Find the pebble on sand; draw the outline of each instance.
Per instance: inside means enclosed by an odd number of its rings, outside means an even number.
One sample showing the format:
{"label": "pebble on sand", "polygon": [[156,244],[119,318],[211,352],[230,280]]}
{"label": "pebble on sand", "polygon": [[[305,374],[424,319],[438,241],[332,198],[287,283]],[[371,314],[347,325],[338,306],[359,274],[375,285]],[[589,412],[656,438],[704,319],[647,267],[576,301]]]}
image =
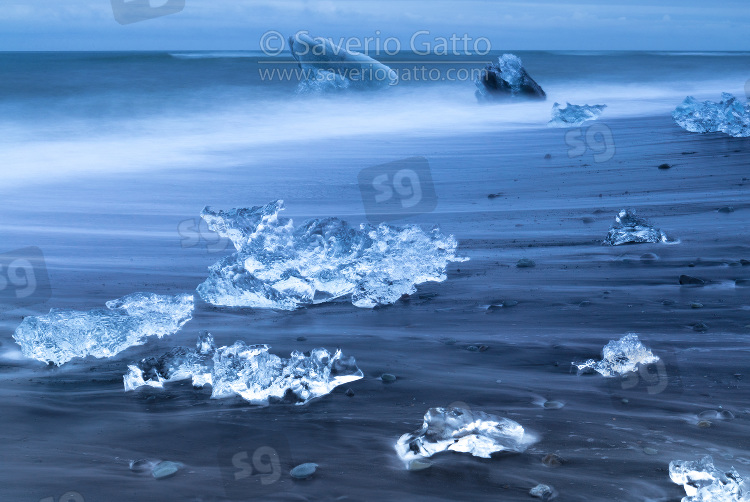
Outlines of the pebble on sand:
{"label": "pebble on sand", "polygon": [[563,403],[559,401],[553,401],[552,400],[544,402],[543,407],[545,409],[555,410],[560,409],[564,407],[564,403]]}
{"label": "pebble on sand", "polygon": [[709,330],[708,325],[702,322],[698,322],[700,323],[693,324],[692,327],[694,331],[699,332],[705,332]]}
{"label": "pebble on sand", "polygon": [[726,206],[719,209],[718,210],[719,213],[722,213],[727,214],[735,212],[735,208],[731,206]]}
{"label": "pebble on sand", "polygon": [[416,459],[410,461],[407,466],[408,470],[413,472],[425,470],[432,467],[433,463],[425,459]]}
{"label": "pebble on sand", "polygon": [[701,286],[705,285],[705,280],[691,276],[685,275],[681,275],[678,282],[682,285],[697,285]]}
{"label": "pebble on sand", "polygon": [[644,449],[643,447],[643,452],[647,455],[651,455],[651,456],[659,454],[657,453],[659,452],[655,449],[650,447],[645,447]]}
{"label": "pebble on sand", "polygon": [[532,497],[539,498],[546,500],[550,500],[553,494],[553,490],[549,485],[540,484],[530,490],[529,493]]}
{"label": "pebble on sand", "polygon": [[542,460],[543,464],[548,467],[552,467],[552,468],[561,466],[565,462],[562,458],[556,454],[550,453],[545,456]]}
{"label": "pebble on sand", "polygon": [[516,264],[517,268],[532,268],[536,266],[536,264],[533,260],[525,258],[519,260]]}
{"label": "pebble on sand", "polygon": [[167,461],[162,461],[154,466],[152,469],[152,474],[154,478],[159,479],[164,479],[172,476],[176,474],[183,466],[183,464],[175,462]]}
{"label": "pebble on sand", "polygon": [[396,381],[397,377],[396,376],[392,374],[385,373],[381,375],[381,378],[382,382],[387,383],[392,383]]}
{"label": "pebble on sand", "polygon": [[671,165],[666,163],[664,163],[660,165],[659,164],[658,169],[663,170],[667,170],[674,166]]}
{"label": "pebble on sand", "polygon": [[301,480],[307,479],[315,474],[318,466],[318,464],[312,463],[306,463],[298,466],[294,468],[290,471],[290,474],[293,478]]}

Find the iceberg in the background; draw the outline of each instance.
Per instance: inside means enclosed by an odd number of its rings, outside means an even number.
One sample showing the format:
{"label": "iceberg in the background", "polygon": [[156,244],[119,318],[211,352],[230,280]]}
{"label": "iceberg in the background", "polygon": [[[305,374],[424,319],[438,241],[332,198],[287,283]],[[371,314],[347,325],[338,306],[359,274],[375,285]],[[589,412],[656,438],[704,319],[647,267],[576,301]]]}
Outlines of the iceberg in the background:
{"label": "iceberg in the background", "polygon": [[320,92],[351,88],[368,89],[385,87],[397,84],[398,76],[396,72],[387,66],[364,54],[347,50],[341,46],[336,46],[329,40],[321,38],[313,38],[303,32],[289,38],[289,46],[292,55],[306,75],[306,79],[301,82],[298,92]]}
{"label": "iceberg in the background", "polygon": [[671,461],[669,467],[669,474],[672,481],[684,487],[687,496],[682,498],[682,502],[750,502],[750,493],[741,476],[733,467],[728,472],[723,472],[716,469],[711,456],[705,456],[699,461]]}
{"label": "iceberg in the background", "polygon": [[130,365],[128,373],[124,377],[124,387],[127,392],[143,386],[162,388],[164,383],[191,379],[194,387],[212,386],[212,398],[223,398],[237,395],[254,404],[266,404],[272,401],[284,401],[304,404],[315,398],[329,394],[337,386],[361,379],[363,375],[353,358],[344,358],[340,350],[332,354],[324,349],[314,349],[308,355],[294,351],[287,360],[269,353],[268,345],[248,345],[240,341],[228,347],[215,348],[210,334],[204,334],[199,338],[196,349],[177,348],[158,358],[148,358],[135,365]]}
{"label": "iceberg in the background", "polygon": [[504,54],[499,59],[498,63],[487,65],[481,75],[474,81],[477,88],[476,95],[479,100],[486,100],[490,101],[515,97],[521,97],[544,100],[546,95],[542,88],[530,77],[524,68],[521,59],[512,54]]}
{"label": "iceberg in the background", "polygon": [[455,407],[446,408],[430,408],[425,415],[422,428],[412,433],[401,436],[395,447],[399,456],[407,465],[413,461],[429,457],[444,451],[468,453],[477,457],[490,458],[493,453],[506,451],[513,452],[523,452],[528,446],[536,441],[535,436],[529,433],[519,424],[511,420],[481,412]]}
{"label": "iceberg in the background", "polygon": [[581,373],[596,371],[603,376],[609,378],[623,375],[635,371],[641,364],[645,365],[654,363],[660,360],[658,356],[654,355],[651,351],[642,344],[636,334],[631,333],[616,341],[611,341],[602,349],[602,360],[598,361],[591,359],[583,363],[573,363]]}
{"label": "iceberg in the background", "polygon": [[136,293],[106,303],[107,309],[96,309],[86,312],[64,309],[51,309],[48,315],[26,317],[12,335],[21,348],[24,356],[60,365],[78,357],[93,356],[99,358],[111,357],[130,347],[144,344],[146,338],[152,336],[162,337],[173,334],[191,319],[194,306],[193,296],[186,294],[175,296],[166,296],[149,293]]}
{"label": "iceberg in the background", "polygon": [[734,137],[750,137],[750,103],[744,103],[728,93],[722,93],[722,97],[719,103],[708,101],[700,102],[689,95],[674,111],[672,115],[676,123],[685,130],[698,133],[723,132]]}
{"label": "iceberg in the background", "polygon": [[605,105],[575,105],[568,103],[566,107],[562,108],[559,103],[554,103],[552,113],[552,118],[548,124],[550,127],[570,127],[579,126],[587,121],[597,119],[602,113],[607,106]]}
{"label": "iceberg in the background", "polygon": [[322,302],[350,295],[355,306],[367,308],[394,303],[404,295],[414,293],[418,284],[430,281],[441,282],[446,279],[446,268],[449,263],[467,260],[456,256],[457,241],[451,236],[443,236],[436,227],[427,233],[415,225],[395,227],[384,224],[375,227],[363,224],[357,229],[336,218],[313,219],[295,229],[292,220],[278,216],[284,202],[277,201],[264,206],[220,212],[207,208],[201,213],[211,229],[222,236],[231,239],[238,251],[211,266],[208,279],[196,289],[206,302],[220,306],[267,308],[292,310],[302,305]]}
{"label": "iceberg in the background", "polygon": [[651,226],[648,221],[638,216],[635,210],[627,209],[622,209],[616,217],[615,224],[611,227],[603,244],[614,246],[626,244],[649,243],[667,243],[668,239],[665,233],[658,229]]}

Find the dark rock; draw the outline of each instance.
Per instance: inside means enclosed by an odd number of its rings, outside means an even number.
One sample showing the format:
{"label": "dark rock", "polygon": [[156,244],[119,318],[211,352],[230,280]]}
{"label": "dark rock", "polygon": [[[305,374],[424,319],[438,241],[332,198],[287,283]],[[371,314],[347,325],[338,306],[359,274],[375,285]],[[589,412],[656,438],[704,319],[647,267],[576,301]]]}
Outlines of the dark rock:
{"label": "dark rock", "polygon": [[550,160],[552,157],[552,155],[548,153],[544,157],[545,160]]}
{"label": "dark rock", "polygon": [[349,388],[345,393],[345,395],[349,397],[353,397],[355,395],[355,391],[354,393],[353,389]]}
{"label": "dark rock", "polygon": [[720,213],[722,213],[727,214],[735,212],[735,208],[731,206],[728,206],[718,209],[719,214]]}
{"label": "dark rock", "polygon": [[517,268],[532,268],[536,266],[536,263],[532,260],[525,258],[523,258],[517,262]]}
{"label": "dark rock", "polygon": [[694,277],[686,275],[681,275],[678,282],[682,285],[692,285],[701,286],[705,285],[705,281],[699,278]]}
{"label": "dark rock", "polygon": [[674,166],[671,165],[666,163],[660,165],[657,167],[661,170],[667,170]]}

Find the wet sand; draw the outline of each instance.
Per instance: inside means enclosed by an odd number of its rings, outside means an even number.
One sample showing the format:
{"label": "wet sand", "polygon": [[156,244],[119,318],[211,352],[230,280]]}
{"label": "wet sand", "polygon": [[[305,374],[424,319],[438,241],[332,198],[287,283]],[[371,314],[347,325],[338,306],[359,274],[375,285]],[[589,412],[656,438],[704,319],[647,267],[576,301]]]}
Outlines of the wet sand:
{"label": "wet sand", "polygon": [[[529,500],[528,490],[540,482],[554,487],[560,500],[679,500],[685,492],[668,479],[668,461],[712,454],[718,466],[750,474],[750,373],[750,288],[736,286],[735,280],[750,279],[750,231],[750,139],[685,133],[665,117],[600,122],[612,131],[612,159],[596,163],[594,148],[572,158],[562,129],[454,137],[379,137],[313,144],[289,144],[287,149],[215,153],[240,159],[234,169],[201,168],[136,175],[109,175],[3,190],[3,252],[34,245],[44,252],[52,289],[49,302],[0,315],[0,435],[4,456],[0,477],[5,501],[33,501],[75,492],[85,501],[386,500]],[[77,360],[57,369],[19,359],[11,334],[24,315],[46,312],[50,307],[93,308],[133,291],[175,293],[193,290],[206,276],[206,267],[225,255],[204,246],[184,247],[178,224],[197,215],[205,204],[225,208],[263,204],[281,198],[298,224],[308,217],[338,216],[353,222],[366,221],[357,181],[359,169],[415,155],[429,159],[438,197],[437,210],[406,221],[439,226],[456,237],[469,262],[451,265],[446,283],[422,285],[411,298],[388,307],[362,311],[345,300],[290,312],[213,308],[197,299],[195,318],[175,335],[127,350],[111,360]],[[205,328],[223,345],[239,340],[269,344],[278,356],[316,347],[337,348],[355,357],[366,378],[302,407],[278,405],[258,409],[238,400],[209,400],[210,390],[193,390],[188,383],[169,385],[165,391],[123,392],[122,377],[129,363],[193,342]],[[485,460],[452,453],[437,456],[431,470],[405,472],[392,447],[401,434],[418,429],[427,408],[458,403],[513,419],[541,437],[527,452]],[[576,375],[569,363],[599,356],[602,346],[632,331],[665,362],[665,374],[627,389],[620,380]],[[606,247],[600,244],[619,209],[634,208],[680,244]],[[280,478],[234,478],[233,455],[266,447],[278,452]],[[129,459],[177,460],[187,466],[174,477],[160,481],[128,470]],[[721,407],[734,413],[734,420],[713,420],[710,428],[698,427],[697,412]],[[288,469],[306,461],[320,466],[313,480],[291,480]],[[681,273],[706,279],[705,287],[679,286]],[[566,403],[562,410],[544,410],[538,403],[548,398]],[[548,468],[541,460],[551,452],[563,459],[562,465]],[[386,371],[399,379],[388,386],[377,378]],[[536,261],[535,268],[516,268],[521,257]],[[504,301],[519,302],[512,307],[487,309]],[[482,344],[490,348],[480,353],[466,348]],[[655,253],[659,260],[642,261],[644,253]],[[692,325],[703,322],[709,330],[697,332]],[[734,213],[716,211],[731,205]]]}

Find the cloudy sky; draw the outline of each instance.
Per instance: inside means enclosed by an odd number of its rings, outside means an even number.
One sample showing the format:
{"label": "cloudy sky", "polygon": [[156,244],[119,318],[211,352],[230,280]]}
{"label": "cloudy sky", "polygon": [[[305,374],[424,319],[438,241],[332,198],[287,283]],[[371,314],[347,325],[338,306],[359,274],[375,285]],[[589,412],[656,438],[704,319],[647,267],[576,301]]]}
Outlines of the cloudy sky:
{"label": "cloudy sky", "polygon": [[0,6],[0,50],[258,50],[262,33],[272,29],[287,35],[303,30],[327,37],[395,37],[407,43],[414,32],[427,29],[433,37],[464,36],[489,38],[495,50],[524,50],[547,49],[572,50],[750,50],[750,0],[724,0],[713,2],[702,0],[581,0],[567,2],[548,0],[499,1],[495,0],[261,0],[151,0],[151,8],[182,1],[185,8],[174,14],[124,25],[115,21],[115,12],[123,20],[134,20],[138,12],[153,12],[137,6],[150,0],[3,0]]}

